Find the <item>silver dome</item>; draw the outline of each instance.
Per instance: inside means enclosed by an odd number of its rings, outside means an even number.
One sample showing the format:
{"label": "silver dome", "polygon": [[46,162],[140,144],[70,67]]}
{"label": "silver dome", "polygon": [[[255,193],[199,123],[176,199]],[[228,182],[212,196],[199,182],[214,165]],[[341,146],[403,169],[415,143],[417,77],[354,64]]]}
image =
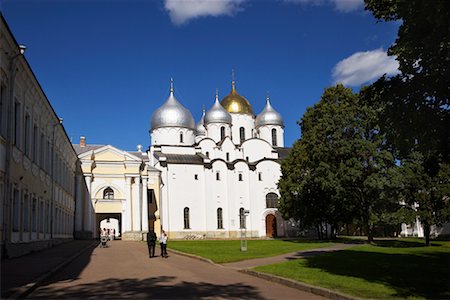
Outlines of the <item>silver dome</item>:
{"label": "silver dome", "polygon": [[203,112],[200,121],[197,123],[196,128],[196,135],[199,136],[205,136],[206,134],[206,130],[204,125],[205,111],[203,108]]}
{"label": "silver dome", "polygon": [[255,122],[256,127],[258,127],[266,125],[278,125],[284,127],[284,122],[282,116],[271,106],[269,98],[267,98],[266,101],[266,105],[262,112],[256,117],[256,124]]}
{"label": "silver dome", "polygon": [[151,119],[151,130],[153,130],[162,127],[183,127],[187,128],[194,129],[195,123],[192,115],[189,110],[184,107],[174,96],[173,91],[173,86],[171,85],[170,95],[169,96],[165,103],[154,112]]}
{"label": "silver dome", "polygon": [[230,124],[231,126],[232,118],[229,112],[225,110],[225,109],[220,103],[218,99],[218,94],[216,94],[216,97],[215,102],[211,109],[206,112],[204,120],[205,124],[214,123],[223,123]]}

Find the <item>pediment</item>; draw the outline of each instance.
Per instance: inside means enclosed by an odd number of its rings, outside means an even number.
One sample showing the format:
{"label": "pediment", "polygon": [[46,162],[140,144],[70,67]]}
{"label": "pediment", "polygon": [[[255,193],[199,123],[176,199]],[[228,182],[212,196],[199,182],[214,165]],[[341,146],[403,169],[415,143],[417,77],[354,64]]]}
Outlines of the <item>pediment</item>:
{"label": "pediment", "polygon": [[79,156],[80,159],[89,158],[96,161],[119,162],[141,162],[142,160],[138,157],[127,152],[110,145],[107,145],[89,152],[85,152]]}

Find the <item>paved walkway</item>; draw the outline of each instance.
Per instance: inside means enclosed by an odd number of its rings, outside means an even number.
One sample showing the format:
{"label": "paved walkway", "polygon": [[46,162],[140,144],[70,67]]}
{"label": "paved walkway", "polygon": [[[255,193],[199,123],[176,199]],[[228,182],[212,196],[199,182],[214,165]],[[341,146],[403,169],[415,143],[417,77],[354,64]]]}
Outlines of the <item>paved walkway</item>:
{"label": "paved walkway", "polygon": [[23,292],[29,288],[35,282],[53,270],[57,269],[63,264],[81,252],[86,251],[95,246],[97,243],[93,241],[71,241],[54,247],[20,257],[5,260],[1,261],[1,299],[6,298],[18,293]]}
{"label": "paved walkway", "polygon": [[141,242],[112,241],[109,248],[94,248],[92,252],[87,251],[47,280],[28,297],[35,299],[88,298],[109,298],[120,299],[131,298],[154,299],[276,299],[324,299],[323,297],[245,274],[234,269],[212,264],[199,260],[176,254],[169,251],[169,258],[165,259],[160,257],[149,259],[146,244]]}
{"label": "paved walkway", "polygon": [[263,265],[273,264],[300,258],[308,257],[325,253],[329,252],[333,252],[343,250],[355,246],[355,244],[344,244],[340,243],[328,247],[313,249],[303,250],[280,255],[271,257],[259,258],[252,259],[236,262],[223,264],[223,266],[238,269],[247,269],[252,268]]}

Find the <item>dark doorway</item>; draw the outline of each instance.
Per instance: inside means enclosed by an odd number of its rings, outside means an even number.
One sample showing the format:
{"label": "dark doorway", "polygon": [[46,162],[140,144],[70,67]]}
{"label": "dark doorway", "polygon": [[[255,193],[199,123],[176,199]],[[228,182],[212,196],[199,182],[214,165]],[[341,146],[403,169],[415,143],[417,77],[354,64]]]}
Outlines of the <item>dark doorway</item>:
{"label": "dark doorway", "polygon": [[270,237],[274,238],[277,237],[277,224],[275,215],[271,214],[268,214],[266,217],[265,222],[266,220],[266,237]]}

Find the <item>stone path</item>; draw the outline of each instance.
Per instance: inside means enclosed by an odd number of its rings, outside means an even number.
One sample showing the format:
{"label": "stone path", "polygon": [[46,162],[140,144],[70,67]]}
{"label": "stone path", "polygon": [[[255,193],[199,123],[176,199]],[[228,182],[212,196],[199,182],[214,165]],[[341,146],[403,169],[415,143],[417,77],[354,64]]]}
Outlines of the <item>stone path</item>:
{"label": "stone path", "polygon": [[252,268],[263,265],[273,264],[300,258],[323,254],[323,253],[332,252],[343,250],[355,246],[355,244],[343,244],[339,243],[328,247],[298,251],[271,257],[251,259],[237,262],[227,263],[223,264],[223,266],[238,269],[247,269]]}
{"label": "stone path", "polygon": [[91,252],[87,251],[49,279],[28,296],[34,299],[88,298],[103,298],[126,299],[130,298],[153,299],[324,299],[323,297],[262,279],[240,272],[232,268],[228,268],[169,252],[170,257],[166,259],[158,257],[149,259],[146,244],[141,242],[112,241],[109,248],[96,248]]}

